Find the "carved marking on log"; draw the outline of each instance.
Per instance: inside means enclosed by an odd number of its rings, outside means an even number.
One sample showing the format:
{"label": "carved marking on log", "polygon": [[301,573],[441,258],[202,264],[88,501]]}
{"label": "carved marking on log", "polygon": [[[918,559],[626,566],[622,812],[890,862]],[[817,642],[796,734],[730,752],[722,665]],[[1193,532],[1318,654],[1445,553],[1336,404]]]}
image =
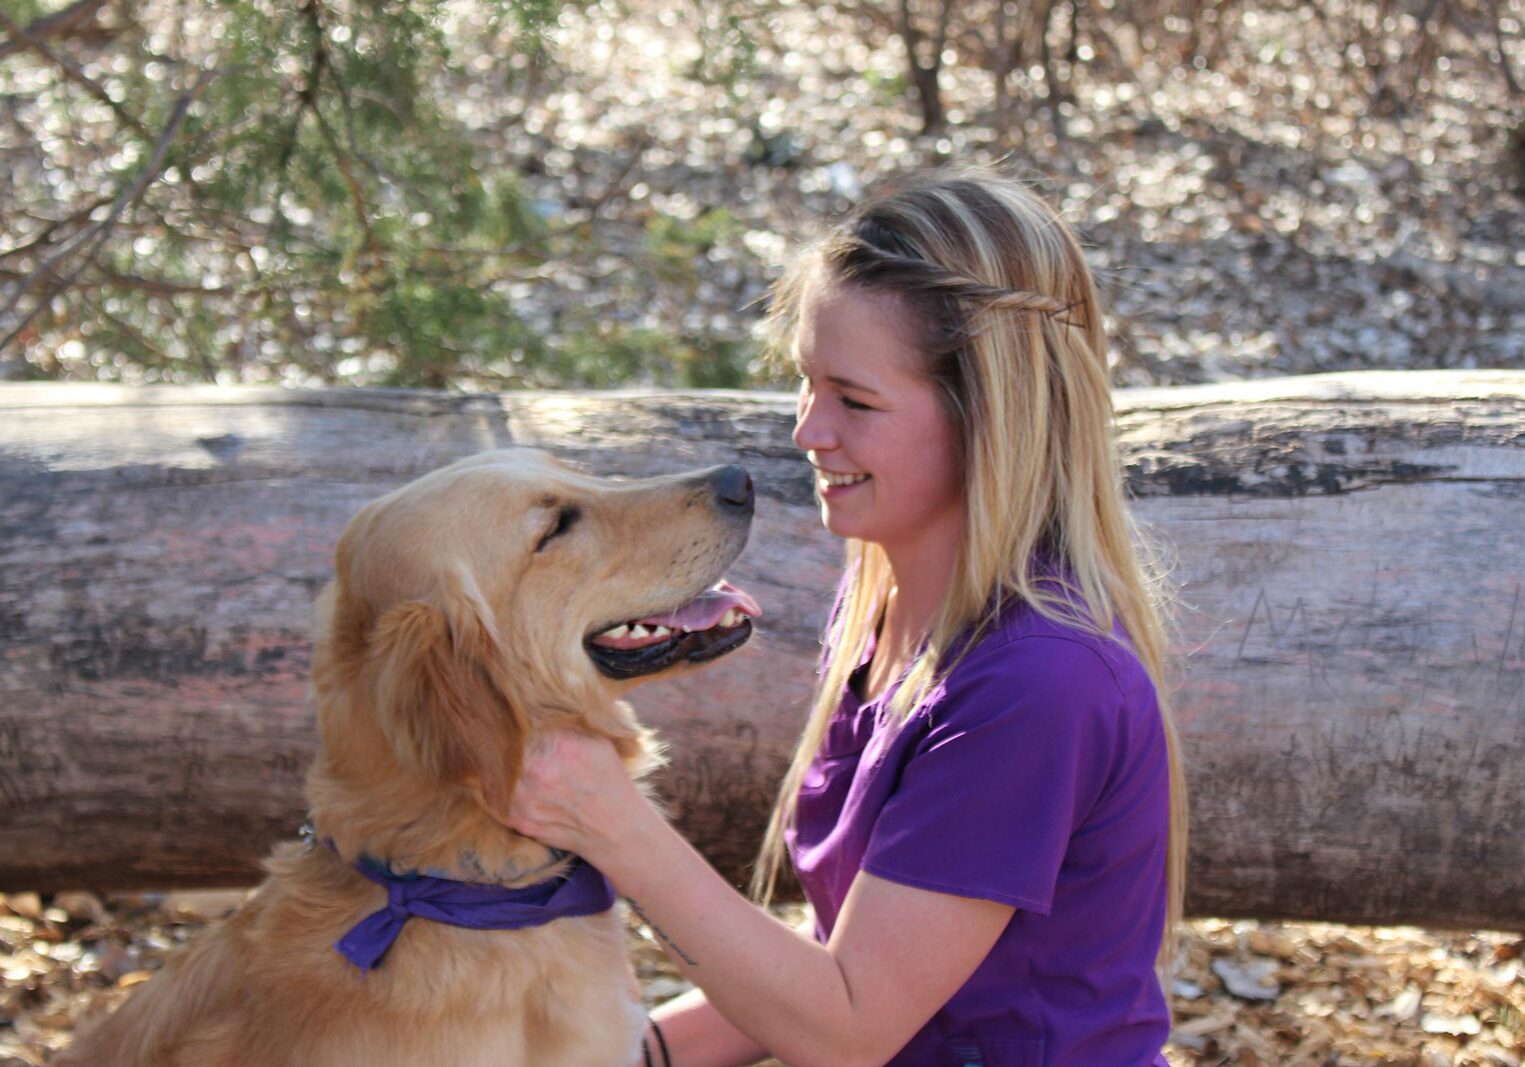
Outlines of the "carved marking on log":
{"label": "carved marking on log", "polygon": [[[1332,678],[1361,670],[1367,683],[1405,693],[1404,704],[1423,706],[1436,684],[1435,672],[1445,671],[1444,693],[1451,704],[1468,694],[1513,704],[1525,693],[1525,640],[1518,659],[1512,657],[1514,636],[1520,609],[1521,585],[1515,582],[1506,615],[1495,602],[1466,619],[1438,620],[1434,604],[1378,603],[1378,582],[1374,577],[1369,600],[1363,603],[1335,603],[1313,608],[1304,595],[1296,595],[1290,607],[1279,612],[1272,591],[1261,585],[1243,621],[1234,661],[1249,665],[1305,659],[1310,686],[1333,694],[1341,689]],[[1385,673],[1373,676],[1368,668],[1379,665]],[[1255,637],[1258,654],[1247,652]]]}
{"label": "carved marking on log", "polygon": [[[778,758],[762,759],[761,739],[755,723],[733,719],[721,726],[705,722],[670,723],[663,730],[663,740],[684,754],[683,774],[659,773],[656,783],[675,823],[687,834],[701,840],[720,836],[748,842],[760,841],[772,805],[779,766]],[[732,874],[739,874],[733,861]],[[738,857],[743,864],[749,857]]]}
{"label": "carved marking on log", "polygon": [[23,750],[20,724],[13,721],[0,721],[0,805],[7,809],[19,808],[24,795],[17,780],[17,773],[11,769],[19,766],[23,757]]}
{"label": "carved marking on log", "polygon": [[184,720],[175,723],[170,732],[169,741],[177,756],[178,781],[174,784],[171,794],[179,804],[189,803],[201,790],[203,780],[208,777],[209,747],[208,741],[196,728],[194,723]]}
{"label": "carved marking on log", "polygon": [[64,771],[64,763],[53,737],[36,728],[28,729],[26,723],[14,721],[0,721],[0,811],[16,814],[44,809],[60,795],[58,783]]}
{"label": "carved marking on log", "polygon": [[[1509,650],[1519,609],[1521,589],[1520,584],[1516,583],[1515,589],[1508,621],[1501,647],[1498,663],[1497,680],[1501,689],[1504,673],[1508,665]],[[1525,646],[1524,640],[1521,646]]]}

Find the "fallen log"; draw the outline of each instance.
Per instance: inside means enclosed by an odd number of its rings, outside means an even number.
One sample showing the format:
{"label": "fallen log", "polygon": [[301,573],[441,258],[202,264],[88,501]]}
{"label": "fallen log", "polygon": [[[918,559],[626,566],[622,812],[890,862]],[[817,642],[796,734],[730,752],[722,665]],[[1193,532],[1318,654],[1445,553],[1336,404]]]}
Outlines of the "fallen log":
{"label": "fallen log", "polygon": [[[658,782],[680,827],[731,877],[743,876],[800,721],[841,547],[818,526],[806,467],[789,440],[793,400],[775,393],[550,393],[471,396],[386,391],[10,384],[0,396],[0,890],[248,884],[264,851],[302,822],[302,779],[315,739],[305,695],[310,602],[328,577],[334,538],[358,506],[420,473],[484,448],[536,444],[603,474],[647,475],[736,460],[751,469],[760,494],[754,537],[732,574],[768,611],[753,642],[711,671],[638,689],[632,702],[671,744],[672,765]],[[1119,393],[1119,429],[1138,515],[1169,544],[1180,589],[1178,702],[1194,802],[1189,911],[1204,914],[1516,928],[1525,920],[1525,602],[1525,374],[1511,372],[1351,374]]]}

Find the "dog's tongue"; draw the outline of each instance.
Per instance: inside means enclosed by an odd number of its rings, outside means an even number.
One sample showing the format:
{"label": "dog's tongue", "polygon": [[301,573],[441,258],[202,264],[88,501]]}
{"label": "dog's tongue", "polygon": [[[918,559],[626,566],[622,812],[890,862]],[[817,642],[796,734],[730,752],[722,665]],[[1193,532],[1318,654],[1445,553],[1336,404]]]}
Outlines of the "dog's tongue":
{"label": "dog's tongue", "polygon": [[726,582],[721,582],[684,606],[671,613],[643,618],[637,621],[648,626],[660,625],[675,629],[681,628],[693,631],[709,629],[719,622],[728,610],[734,609],[751,617],[759,617],[762,613],[760,607],[750,595]]}

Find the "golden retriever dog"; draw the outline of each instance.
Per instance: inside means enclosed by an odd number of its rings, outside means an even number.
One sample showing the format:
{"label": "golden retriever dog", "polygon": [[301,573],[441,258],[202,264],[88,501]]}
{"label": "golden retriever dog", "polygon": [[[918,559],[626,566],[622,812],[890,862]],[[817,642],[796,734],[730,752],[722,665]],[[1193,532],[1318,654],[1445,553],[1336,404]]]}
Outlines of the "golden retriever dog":
{"label": "golden retriever dog", "polygon": [[[280,844],[264,864],[269,876],[235,915],[200,938],[53,1062],[72,1067],[624,1067],[641,1062],[644,1018],[611,890],[591,867],[508,830],[492,814],[505,811],[525,745],[540,730],[567,725],[612,739],[635,777],[656,762],[647,735],[619,694],[646,677],[716,658],[746,641],[757,605],[719,579],[747,541],[753,506],[752,482],[739,466],[629,482],[591,478],[538,451],[488,452],[433,472],[367,506],[350,522],[337,547],[335,578],[319,600],[312,680],[321,747],[306,784],[313,840]],[[512,929],[473,927],[477,898],[509,894],[538,921]],[[469,898],[464,914],[435,917],[428,891],[419,912],[404,903],[422,885]],[[558,914],[554,901],[570,894],[571,908]]]}

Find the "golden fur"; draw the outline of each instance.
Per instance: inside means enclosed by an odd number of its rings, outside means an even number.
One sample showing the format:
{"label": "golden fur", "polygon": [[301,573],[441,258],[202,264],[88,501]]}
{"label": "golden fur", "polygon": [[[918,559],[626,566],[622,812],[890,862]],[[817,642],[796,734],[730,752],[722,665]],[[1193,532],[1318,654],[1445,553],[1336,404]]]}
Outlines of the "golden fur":
{"label": "golden fur", "polygon": [[[614,739],[633,776],[655,762],[647,736],[617,694],[630,683],[602,678],[583,649],[583,638],[599,629],[678,605],[710,586],[746,541],[746,521],[720,513],[707,473],[618,483],[581,475],[538,452],[488,452],[427,475],[361,510],[337,546],[335,578],[319,602],[312,680],[322,744],[306,787],[315,831],[336,848],[284,843],[266,860],[267,879],[236,915],[201,938],[54,1061],[58,1067],[475,1067],[619,1067],[638,1062],[643,1015],[615,911],[519,931],[475,931],[413,918],[376,970],[363,974],[331,947],[351,926],[385,904],[385,892],[349,865],[363,853],[408,868],[512,885],[541,881],[558,868],[550,851],[499,824],[527,739],[551,725],[572,725]],[[540,546],[571,506],[577,521]]]}

